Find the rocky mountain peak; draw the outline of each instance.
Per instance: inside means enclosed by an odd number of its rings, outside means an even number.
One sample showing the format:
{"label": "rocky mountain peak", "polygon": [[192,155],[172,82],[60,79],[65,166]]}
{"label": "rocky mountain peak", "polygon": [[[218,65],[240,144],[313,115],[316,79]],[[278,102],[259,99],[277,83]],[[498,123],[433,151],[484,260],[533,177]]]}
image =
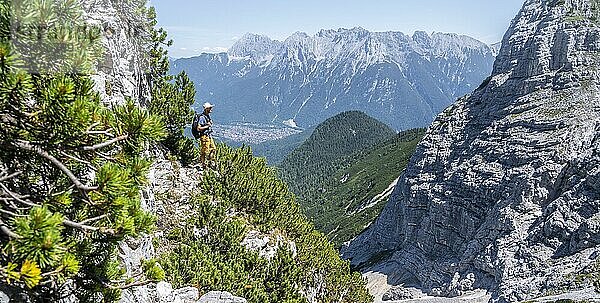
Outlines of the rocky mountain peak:
{"label": "rocky mountain peak", "polygon": [[359,38],[363,38],[370,35],[372,33],[371,32],[361,27],[352,27],[354,28],[346,29],[342,28],[338,29],[338,34],[342,35],[343,36],[347,36]]}
{"label": "rocky mountain peak", "polygon": [[284,48],[310,48],[314,42],[313,38],[307,34],[303,32],[295,32],[284,41],[283,44]]}
{"label": "rocky mountain peak", "polygon": [[431,38],[427,32],[423,31],[415,31],[412,36],[413,41],[419,45],[425,48],[427,48],[431,47]]}
{"label": "rocky mountain peak", "polygon": [[[545,1],[527,0],[523,8],[512,22],[511,27],[505,35],[494,69],[494,74],[509,74],[515,77],[523,77],[530,78],[553,73],[569,71],[573,68],[572,64],[581,65],[586,62],[572,62],[577,52],[597,50],[598,45],[594,43],[597,33],[587,27],[597,24],[597,18],[600,4],[593,0],[584,0],[562,1],[557,0]],[[539,39],[528,39],[533,36]],[[578,32],[580,26],[582,31]]]}
{"label": "rocky mountain peak", "polygon": [[266,36],[250,33],[246,33],[237,41],[234,44],[228,51],[229,56],[235,58],[250,58],[258,62],[263,61],[276,55],[279,51],[282,45],[281,41],[274,40]]}
{"label": "rocky mountain peak", "polygon": [[[584,276],[597,270],[595,264],[600,252],[600,123],[600,28],[597,17],[600,7],[597,1],[527,0],[505,35],[491,77],[470,95],[460,99],[436,117],[401,178],[383,212],[376,222],[345,249],[344,254],[354,265],[385,276],[389,284],[415,286],[433,295],[456,296],[475,289],[487,289],[490,300],[501,302],[525,301],[548,293],[590,288],[591,280],[576,280],[574,275]],[[463,40],[455,35],[450,41]],[[399,291],[396,287],[387,297]]]}
{"label": "rocky mountain peak", "polygon": [[471,52],[481,52],[490,54],[494,52],[491,47],[484,43],[466,35],[460,35],[453,33],[433,33],[431,36],[431,44],[430,51],[435,56],[452,56],[458,58],[465,59]]}

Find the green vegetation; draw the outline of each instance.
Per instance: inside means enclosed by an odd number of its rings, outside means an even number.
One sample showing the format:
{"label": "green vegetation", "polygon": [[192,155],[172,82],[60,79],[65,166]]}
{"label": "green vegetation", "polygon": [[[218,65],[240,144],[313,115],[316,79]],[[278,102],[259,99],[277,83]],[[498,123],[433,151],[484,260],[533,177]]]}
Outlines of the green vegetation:
{"label": "green vegetation", "polygon": [[[389,188],[388,194],[394,189],[389,187],[391,183],[398,178],[407,165],[424,133],[425,129],[415,129],[402,132],[388,140],[366,151],[356,153],[348,158],[347,166],[336,171],[328,182],[323,185],[323,189],[320,194],[316,196],[321,205],[332,205],[331,209],[316,212],[315,222],[319,222],[317,228],[326,233],[333,242],[339,245],[355,237],[380,214],[388,199],[374,199]],[[333,211],[335,215],[329,215]]]}
{"label": "green vegetation", "polygon": [[146,147],[165,136],[164,126],[159,118],[134,105],[133,100],[111,108],[102,105],[98,94],[93,91],[93,82],[86,74],[91,72],[101,54],[98,29],[86,27],[77,1],[14,1],[2,0],[0,6],[0,273],[4,286],[35,301],[58,301],[57,297],[68,293],[63,284],[69,279],[73,282],[70,287],[81,302],[96,302],[101,297],[105,303],[119,299],[121,289],[130,285],[160,279],[164,274],[153,260],[145,262],[146,277],[128,278],[117,260],[117,243],[126,236],[135,236],[152,228],[155,218],[141,209],[139,191],[145,183],[150,160],[139,155]]}
{"label": "green vegetation", "polygon": [[[287,156],[280,165],[282,178],[288,182],[291,190],[304,198],[304,193],[319,186],[344,164],[345,157],[359,151],[367,149],[390,138],[395,135],[395,131],[384,124],[359,111],[348,111],[328,119],[318,126],[308,139],[302,145]],[[310,213],[310,207],[303,205]]]}
{"label": "green vegetation", "polygon": [[[302,214],[292,194],[277,176],[275,170],[267,166],[263,158],[253,157],[250,148],[232,149],[220,143],[218,150],[216,171],[206,173],[202,193],[190,201],[190,210],[183,226],[173,228],[166,237],[157,240],[160,247],[169,247],[169,251],[162,254],[161,263],[167,274],[167,280],[173,282],[175,286],[194,285],[203,293],[213,290],[225,290],[245,298],[250,302],[308,302],[303,294],[312,288],[316,289],[317,302],[346,302],[350,303],[371,302],[372,298],[365,289],[365,283],[359,273],[351,273],[348,262],[341,260],[332,244],[321,233],[317,232]],[[241,243],[247,233],[252,230],[279,235],[289,241],[288,245],[282,244],[274,257],[269,260],[244,247]]]}
{"label": "green vegetation", "polygon": [[167,39],[167,33],[163,28],[156,29],[156,12],[152,6],[146,12],[150,34],[149,69],[148,74],[152,83],[151,97],[148,108],[151,113],[161,117],[166,124],[167,134],[162,143],[173,155],[178,157],[185,166],[199,160],[199,154],[192,139],[184,135],[184,128],[192,120],[194,112],[191,107],[195,100],[195,87],[184,71],[175,76],[168,75],[169,65],[166,47],[172,45],[172,41]]}
{"label": "green vegetation", "polygon": [[[156,239],[162,252],[160,260],[142,260],[143,275],[128,277],[118,258],[117,244],[127,236],[135,237],[154,229],[156,218],[140,208],[140,190],[144,187],[151,160],[142,154],[160,142],[183,162],[192,162],[198,152],[192,141],[183,137],[183,126],[191,119],[189,107],[194,98],[193,85],[184,73],[173,77],[166,75],[168,63],[164,47],[169,44],[163,29],[152,29],[156,24],[154,10],[146,8],[144,0],[121,1],[119,8],[139,18],[136,28],[143,32],[141,47],[149,51],[148,77],[152,85],[152,100],[128,100],[123,104],[110,107],[102,104],[89,77],[101,53],[99,29],[86,27],[77,1],[16,1],[0,0],[0,242],[0,276],[3,280],[2,288],[36,301],[55,301],[71,292],[81,302],[113,302],[118,300],[122,289],[164,279],[178,286],[195,285],[203,292],[210,290],[226,290],[247,298],[249,302],[308,302],[306,294],[313,291],[317,302],[339,302],[356,303],[373,301],[360,274],[350,271],[349,263],[341,260],[333,244],[313,227],[302,213],[293,195],[262,158],[254,158],[249,148],[233,150],[219,145],[217,171],[205,172],[202,192],[189,201],[189,211],[181,225],[172,225],[165,238]],[[274,257],[266,260],[240,243],[251,229],[284,239]],[[376,141],[362,140],[350,147],[334,151],[343,153],[371,145]],[[368,130],[383,138],[387,130],[371,126]],[[10,22],[22,22],[15,28],[27,30],[20,32],[11,31]],[[32,40],[41,48],[33,50],[26,47]],[[356,125],[351,125],[357,138],[363,135]],[[148,105],[148,110],[137,107],[139,103]]]}
{"label": "green vegetation", "polygon": [[583,15],[569,15],[566,17],[566,21],[571,23],[575,23],[580,22],[586,19],[585,18]]}
{"label": "green vegetation", "polygon": [[400,174],[413,154],[417,144],[424,134],[424,130],[420,129],[403,132],[397,135],[385,125],[359,112],[347,112],[332,118],[319,125],[311,137],[282,162],[280,171],[283,179],[287,181],[292,191],[299,196],[299,201],[308,217],[313,221],[317,229],[325,233],[337,245],[351,239],[359,233],[379,215],[388,199],[375,197],[386,191]]}

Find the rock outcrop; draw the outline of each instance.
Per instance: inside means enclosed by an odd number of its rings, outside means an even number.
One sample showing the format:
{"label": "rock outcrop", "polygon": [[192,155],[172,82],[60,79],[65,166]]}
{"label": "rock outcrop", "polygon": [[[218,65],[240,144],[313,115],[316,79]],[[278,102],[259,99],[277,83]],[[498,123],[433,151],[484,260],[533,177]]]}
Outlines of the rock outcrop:
{"label": "rock outcrop", "polygon": [[143,104],[150,99],[150,87],[147,76],[148,59],[143,50],[143,39],[148,38],[148,33],[144,32],[146,20],[144,16],[140,16],[137,6],[144,5],[145,1],[80,0],[87,22],[100,28],[102,32],[102,41],[104,48],[104,58],[98,65],[96,74],[91,76],[95,83],[95,89],[100,93],[102,101],[108,104],[122,104],[127,96],[136,102]]}
{"label": "rock outcrop", "polygon": [[587,287],[591,281],[589,273],[600,270],[595,266],[600,252],[600,2],[593,0],[527,0],[505,35],[491,77],[469,96],[462,98],[439,115],[430,127],[381,215],[373,225],[345,248],[342,253],[356,267],[385,274],[390,285],[416,286],[431,295],[456,296],[473,289],[488,289],[492,300],[499,302],[514,302]]}

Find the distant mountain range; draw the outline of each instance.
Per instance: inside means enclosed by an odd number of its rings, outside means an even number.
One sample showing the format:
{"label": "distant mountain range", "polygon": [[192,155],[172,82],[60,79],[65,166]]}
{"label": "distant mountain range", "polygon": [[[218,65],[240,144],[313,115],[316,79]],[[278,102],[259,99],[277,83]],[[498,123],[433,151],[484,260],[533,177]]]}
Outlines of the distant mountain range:
{"label": "distant mountain range", "polygon": [[247,34],[235,43],[227,53],[213,54],[203,54],[197,57],[178,59],[172,62],[171,67],[173,74],[185,70],[196,84],[198,104],[208,101],[217,104],[214,117],[222,123],[238,121],[258,123],[284,123],[305,128],[313,126],[338,113],[349,110],[360,110],[390,125],[397,130],[426,126],[432,121],[434,116],[459,97],[472,91],[490,74],[497,49],[472,38],[455,34],[416,32],[411,36],[398,32],[370,32],[361,28],[322,30],[313,36],[302,33],[295,33],[282,42],[261,35]]}

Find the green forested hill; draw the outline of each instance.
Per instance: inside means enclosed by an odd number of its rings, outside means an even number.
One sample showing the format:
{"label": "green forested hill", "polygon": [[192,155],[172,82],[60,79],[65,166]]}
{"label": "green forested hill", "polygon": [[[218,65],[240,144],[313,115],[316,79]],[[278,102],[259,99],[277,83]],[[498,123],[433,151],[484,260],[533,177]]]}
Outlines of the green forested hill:
{"label": "green forested hill", "polygon": [[312,135],[299,147],[287,156],[280,165],[280,174],[296,195],[307,216],[312,219],[316,227],[328,235],[331,240],[338,245],[356,235],[379,214],[393,188],[392,183],[397,179],[415,150],[416,145],[425,133],[423,129],[409,130],[396,135],[394,131],[382,123],[360,112],[346,112],[327,120],[316,128]]}
{"label": "green forested hill", "polygon": [[[302,197],[306,196],[304,193],[318,187],[338,169],[343,166],[347,157],[357,152],[366,150],[377,144],[390,138],[395,135],[395,131],[381,122],[361,112],[355,111],[348,111],[328,119],[318,126],[307,140],[284,159],[280,165],[282,178],[287,181],[292,191]],[[312,218],[311,207],[308,201],[303,202],[308,215]]]}

